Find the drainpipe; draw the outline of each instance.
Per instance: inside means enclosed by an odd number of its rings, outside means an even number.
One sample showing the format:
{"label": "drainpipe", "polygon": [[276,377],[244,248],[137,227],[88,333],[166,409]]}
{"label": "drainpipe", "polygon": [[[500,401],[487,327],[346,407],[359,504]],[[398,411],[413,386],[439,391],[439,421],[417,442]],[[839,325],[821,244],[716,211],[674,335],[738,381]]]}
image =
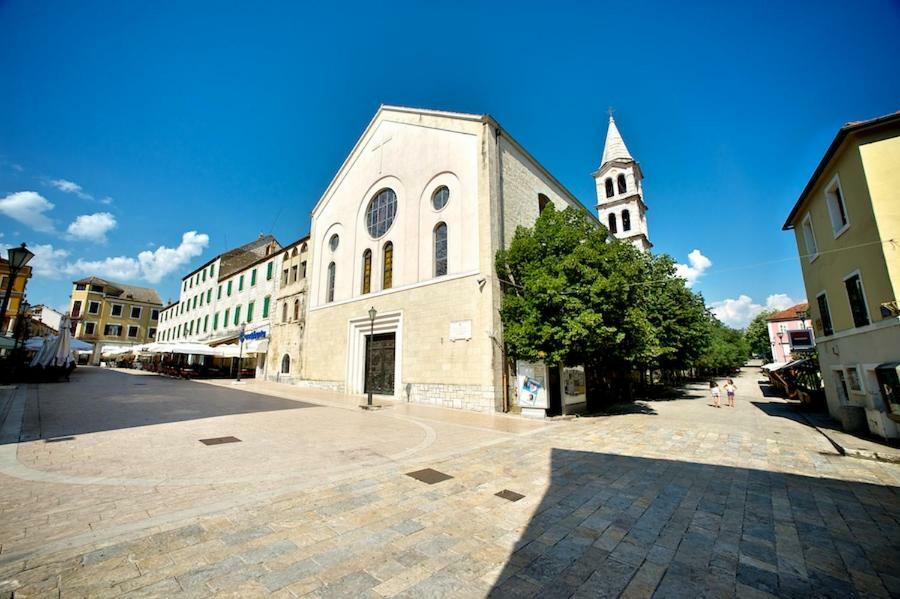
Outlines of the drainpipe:
{"label": "drainpipe", "polygon": [[[495,126],[495,144],[497,156],[498,191],[499,233],[499,249],[505,248],[505,213],[504,196],[502,154],[500,142],[502,132],[499,126]],[[505,345],[502,319],[499,319],[500,329],[500,343],[502,367],[502,412],[507,414],[510,410],[509,383],[509,369],[508,358]]]}

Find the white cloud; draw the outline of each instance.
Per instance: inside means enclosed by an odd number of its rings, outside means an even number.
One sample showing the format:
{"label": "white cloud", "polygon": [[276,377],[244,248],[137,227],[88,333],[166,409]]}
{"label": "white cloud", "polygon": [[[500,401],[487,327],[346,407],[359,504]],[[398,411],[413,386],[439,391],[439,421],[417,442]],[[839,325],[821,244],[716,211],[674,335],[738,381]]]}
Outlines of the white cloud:
{"label": "white cloud", "polygon": [[74,194],[80,198],[90,200],[94,199],[92,195],[86,193],[80,185],[74,182],[63,179],[55,179],[50,181],[50,185],[66,193],[70,193]]}
{"label": "white cloud", "polygon": [[791,299],[786,293],[768,295],[765,305],[755,303],[749,295],[742,294],[736,299],[731,298],[711,303],[709,307],[718,319],[727,325],[736,328],[745,328],[755,316],[764,310],[782,310],[801,302]]}
{"label": "white cloud", "polygon": [[113,198],[109,196],[105,196],[99,200],[100,203],[105,205],[109,205],[113,203]]}
{"label": "white cloud", "polygon": [[67,231],[70,237],[76,239],[90,241],[101,244],[106,242],[106,234],[117,226],[115,216],[108,212],[101,212],[92,214],[79,216],[68,226]]}
{"label": "white cloud", "polygon": [[90,261],[79,259],[67,265],[66,270],[70,275],[92,275],[119,280],[135,280],[141,277],[140,263],[134,258],[123,256],[109,257],[104,259]]}
{"label": "white cloud", "polygon": [[699,249],[695,249],[688,254],[688,264],[677,263],[675,266],[676,270],[676,275],[686,280],[686,284],[689,288],[697,281],[712,264],[711,260],[701,253]]}
{"label": "white cloud", "polygon": [[53,221],[43,213],[53,209],[54,205],[38,193],[33,191],[22,191],[10,194],[0,200],[0,213],[24,224],[37,231],[50,233],[54,231]]}
{"label": "white cloud", "polygon": [[25,170],[24,169],[21,165],[13,163],[11,166],[12,169],[18,172],[22,172]]}
{"label": "white cloud", "polygon": [[66,265],[63,263],[69,255],[69,251],[54,248],[52,244],[37,244],[28,246],[28,249],[35,254],[28,264],[31,268],[34,276],[49,278],[60,278],[65,272]]}
{"label": "white cloud", "polygon": [[175,248],[160,246],[153,251],[141,251],[136,258],[123,256],[105,258],[101,260],[89,261],[80,259],[66,266],[68,274],[92,274],[113,279],[128,280],[143,279],[151,283],[157,283],[170,273],[180,269],[193,258],[201,254],[208,245],[209,237],[205,234],[190,231],[183,234],[180,245]]}

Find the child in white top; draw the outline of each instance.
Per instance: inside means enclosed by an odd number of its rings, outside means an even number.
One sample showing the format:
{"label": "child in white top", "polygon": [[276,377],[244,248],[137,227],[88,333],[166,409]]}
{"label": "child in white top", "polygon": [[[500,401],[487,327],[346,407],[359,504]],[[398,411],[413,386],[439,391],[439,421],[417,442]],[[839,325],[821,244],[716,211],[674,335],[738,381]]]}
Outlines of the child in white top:
{"label": "child in white top", "polygon": [[720,407],[720,390],[719,385],[714,381],[710,381],[710,390],[713,400],[714,404],[713,405],[718,408]]}
{"label": "child in white top", "polygon": [[732,379],[728,378],[724,387],[728,399],[728,403],[731,408],[735,407],[735,397],[736,387]]}

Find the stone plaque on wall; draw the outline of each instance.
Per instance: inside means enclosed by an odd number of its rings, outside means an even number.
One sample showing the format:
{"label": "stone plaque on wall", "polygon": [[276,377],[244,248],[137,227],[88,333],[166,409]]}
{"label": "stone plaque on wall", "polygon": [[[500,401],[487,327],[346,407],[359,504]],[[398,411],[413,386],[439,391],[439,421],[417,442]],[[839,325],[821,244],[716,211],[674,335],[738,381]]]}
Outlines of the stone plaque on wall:
{"label": "stone plaque on wall", "polygon": [[450,323],[449,336],[449,341],[467,340],[471,339],[472,335],[471,331],[472,329],[472,324],[471,320],[465,320],[461,321],[453,321]]}

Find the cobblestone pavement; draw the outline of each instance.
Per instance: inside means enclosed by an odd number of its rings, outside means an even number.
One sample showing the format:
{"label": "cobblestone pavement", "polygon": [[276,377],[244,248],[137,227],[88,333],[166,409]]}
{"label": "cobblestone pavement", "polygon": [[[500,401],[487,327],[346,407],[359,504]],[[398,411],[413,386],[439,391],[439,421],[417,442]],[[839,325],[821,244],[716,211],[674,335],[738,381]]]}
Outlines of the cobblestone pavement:
{"label": "cobblestone pavement", "polygon": [[[714,409],[701,391],[679,400],[639,403],[630,413],[546,424],[398,404],[369,414],[338,398],[291,388],[252,383],[240,388],[84,369],[68,384],[0,392],[0,572],[0,596],[31,597],[179,596],[452,597],[887,596],[898,595],[898,465],[842,457],[782,401],[761,396],[753,372],[740,377],[737,407]],[[405,473],[429,467],[454,477],[429,486]],[[197,439],[233,435],[242,442],[205,447]],[[504,488],[525,496],[513,502],[494,495]]]}

